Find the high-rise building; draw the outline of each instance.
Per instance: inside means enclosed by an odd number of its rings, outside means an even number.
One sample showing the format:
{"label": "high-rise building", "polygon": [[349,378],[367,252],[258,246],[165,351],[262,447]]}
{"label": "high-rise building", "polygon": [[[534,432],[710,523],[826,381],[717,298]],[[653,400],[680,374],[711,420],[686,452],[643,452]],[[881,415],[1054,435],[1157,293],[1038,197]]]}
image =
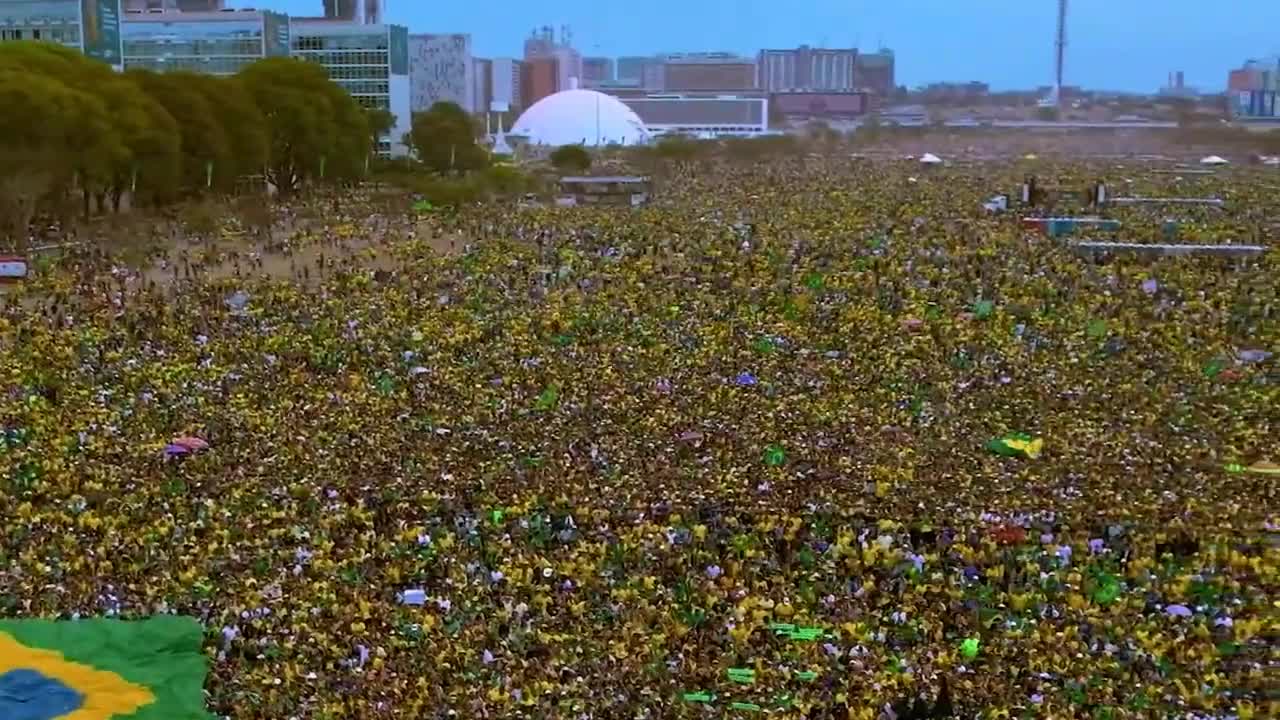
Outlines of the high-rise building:
{"label": "high-rise building", "polygon": [[410,77],[412,92],[411,108],[415,112],[426,111],[436,102],[445,101],[455,103],[470,113],[477,110],[474,94],[475,83],[471,36],[467,34],[416,34],[409,37]]}
{"label": "high-rise building", "polygon": [[561,72],[560,63],[555,56],[530,59],[522,63],[521,90],[521,107],[527,109],[540,100],[559,91],[559,80]]}
{"label": "high-rise building", "polygon": [[395,126],[378,144],[383,155],[400,156],[409,152],[402,139],[411,127],[411,93],[409,71],[409,35],[406,27],[398,25],[334,22],[328,19],[291,18],[291,56],[322,65],[328,72],[330,79],[346,90],[364,107],[388,110],[395,118]]}
{"label": "high-rise building", "polygon": [[757,62],[758,73],[757,82],[759,88],[773,92],[848,92],[855,89],[855,69],[858,53],[857,49],[836,49],[814,48],[804,45],[796,49],[760,50]]}
{"label": "high-rise building", "polygon": [[748,90],[756,88],[756,66],[754,60],[723,52],[705,53],[672,54],[663,57],[663,90],[668,92],[689,91]]}
{"label": "high-rise building", "polygon": [[324,18],[332,20],[343,20],[354,23],[375,25],[383,23],[383,9],[381,0],[323,0],[324,12]]}
{"label": "high-rise building", "polygon": [[639,88],[643,83],[645,68],[655,60],[651,57],[645,56],[627,56],[618,58],[616,62],[616,68],[615,83],[622,85],[633,85]]}
{"label": "high-rise building", "polygon": [[612,58],[604,57],[587,57],[582,60],[583,66],[582,86],[588,88],[598,87],[603,84],[613,83],[614,79],[614,62]]}
{"label": "high-rise building", "polygon": [[472,58],[473,69],[471,74],[473,85],[472,99],[473,105],[470,111],[474,113],[486,112],[490,109],[493,98],[493,76],[492,71],[493,61],[485,58]]}
{"label": "high-rise building", "polygon": [[494,58],[490,64],[492,102],[504,103],[512,110],[523,107],[522,87],[523,61],[512,58]]}
{"label": "high-rise building", "polygon": [[583,76],[583,64],[581,55],[572,47],[572,36],[567,26],[561,28],[560,37],[556,38],[555,31],[548,25],[532,32],[526,40],[524,48],[524,59],[527,65],[535,61],[554,59],[556,71],[554,87],[549,94],[573,87],[575,83],[581,83]]}
{"label": "high-rise building", "polygon": [[1242,67],[1229,71],[1228,84],[1228,90],[1236,92],[1267,91],[1280,91],[1280,54],[1266,58],[1247,60]]}
{"label": "high-rise building", "polygon": [[665,91],[666,69],[665,61],[659,57],[655,57],[650,59],[643,67],[640,85],[641,88],[648,91]]}
{"label": "high-rise building", "polygon": [[890,96],[896,89],[895,66],[893,51],[881,48],[877,53],[859,53],[856,58],[855,65],[855,82],[857,89],[869,91],[881,96]]}
{"label": "high-rise building", "polygon": [[159,72],[183,70],[218,75],[234,74],[247,65],[266,57],[290,56],[290,20],[288,16],[268,11],[247,10],[127,12],[121,28],[125,69],[141,68]]}
{"label": "high-rise building", "polygon": [[86,55],[118,68],[122,67],[122,55],[120,25],[122,12],[119,0],[0,0],[0,42],[16,40],[37,40],[53,42],[80,50]]}

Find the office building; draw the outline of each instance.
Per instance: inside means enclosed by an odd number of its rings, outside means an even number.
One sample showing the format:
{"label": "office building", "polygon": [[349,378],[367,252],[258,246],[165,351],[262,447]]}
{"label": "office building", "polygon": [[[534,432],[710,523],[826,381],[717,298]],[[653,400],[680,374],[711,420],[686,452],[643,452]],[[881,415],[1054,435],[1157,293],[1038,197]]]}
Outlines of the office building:
{"label": "office building", "polygon": [[309,18],[292,18],[291,23],[291,54],[296,57],[323,65],[333,81],[345,89],[364,107],[388,110],[395,116],[395,126],[380,144],[381,153],[398,157],[409,152],[401,140],[411,127],[411,93],[409,71],[409,37],[407,27],[396,25],[351,23]]}
{"label": "office building", "polygon": [[472,95],[473,105],[470,111],[474,113],[489,112],[493,101],[493,76],[492,71],[493,61],[485,58],[472,58],[472,74],[473,90]]}
{"label": "office building", "polygon": [[490,64],[492,102],[503,103],[512,111],[523,107],[522,88],[523,61],[512,58],[494,58]]}
{"label": "office building", "polygon": [[756,87],[756,66],[754,60],[723,52],[704,53],[670,54],[662,58],[663,75],[662,90],[666,92],[732,90],[750,90]]}
{"label": "office building", "polygon": [[33,40],[53,42],[79,50],[88,56],[106,63],[118,69],[122,67],[121,24],[122,9],[118,0],[0,0],[0,41]]}
{"label": "office building", "polygon": [[795,49],[761,50],[757,59],[758,74],[757,83],[759,88],[773,92],[849,92],[855,89],[855,69],[858,53],[857,49],[836,49],[814,48],[803,45]]}
{"label": "office building", "polygon": [[520,105],[524,108],[529,108],[542,99],[559,92],[560,64],[556,57],[542,57],[523,61],[522,65],[521,88],[521,96]]}
{"label": "office building", "polygon": [[1228,84],[1228,90],[1234,92],[1273,91],[1280,91],[1280,56],[1273,56],[1268,58],[1248,60],[1242,67],[1229,71]]}
{"label": "office building", "polygon": [[627,86],[642,87],[645,68],[654,62],[654,58],[647,56],[628,56],[616,58],[614,83],[621,86]]}
{"label": "office building", "polygon": [[270,11],[246,10],[193,11],[189,12],[148,10],[144,12],[126,12],[121,30],[125,69],[140,68],[159,72],[172,71],[190,71],[222,76],[234,74],[247,65],[266,57],[287,57],[290,53],[290,20],[288,16]]}
{"label": "office building", "polygon": [[411,107],[414,112],[425,111],[438,101],[454,102],[468,112],[478,111],[474,95],[475,85],[471,35],[465,34],[416,34],[409,36],[410,79],[412,100]]}
{"label": "office building", "polygon": [[324,18],[331,20],[339,20],[352,23],[372,25],[383,24],[383,13],[382,0],[323,0]]}
{"label": "office building", "polygon": [[892,95],[896,89],[895,65],[893,51],[886,49],[882,49],[875,53],[858,53],[855,62],[855,84],[857,89],[870,91],[883,97]]}
{"label": "office building", "polygon": [[[534,82],[535,88],[526,88],[526,100],[534,95],[532,102],[527,102],[525,107],[552,93],[573,88],[581,83],[584,75],[582,57],[572,46],[572,34],[567,26],[561,27],[559,39],[551,26],[545,26],[532,33],[525,41],[524,54],[527,75],[531,64],[540,62],[539,69],[534,74],[539,80]],[[544,88],[540,80],[545,74],[545,70],[550,64],[546,60],[554,60],[555,80],[549,92],[542,94]]]}
{"label": "office building", "polygon": [[673,94],[664,94],[642,97],[623,97],[618,99],[640,118],[649,134],[656,136],[667,134],[685,134],[705,138],[732,136],[757,136],[768,132],[768,99],[761,97],[698,97]]}
{"label": "office building", "polygon": [[614,81],[614,62],[612,58],[604,57],[588,57],[583,59],[583,67],[582,88],[592,88],[609,84]]}

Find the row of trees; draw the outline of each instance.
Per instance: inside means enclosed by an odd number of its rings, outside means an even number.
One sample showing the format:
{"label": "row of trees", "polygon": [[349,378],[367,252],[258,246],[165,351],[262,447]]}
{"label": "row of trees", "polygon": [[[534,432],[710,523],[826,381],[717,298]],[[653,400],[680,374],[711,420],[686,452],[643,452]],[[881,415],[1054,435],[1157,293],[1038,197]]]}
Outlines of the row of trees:
{"label": "row of trees", "polygon": [[45,212],[64,214],[68,205],[80,203],[87,215],[91,205],[119,208],[122,196],[129,193],[134,204],[167,204],[204,191],[229,192],[247,177],[263,178],[285,196],[311,181],[344,181],[362,175],[379,137],[395,123],[386,111],[367,111],[329,78],[321,66],[279,57],[256,62],[230,78],[183,72],[163,73],[133,70],[121,74],[72,50],[46,42],[0,43],[0,237],[20,246],[34,217]]}

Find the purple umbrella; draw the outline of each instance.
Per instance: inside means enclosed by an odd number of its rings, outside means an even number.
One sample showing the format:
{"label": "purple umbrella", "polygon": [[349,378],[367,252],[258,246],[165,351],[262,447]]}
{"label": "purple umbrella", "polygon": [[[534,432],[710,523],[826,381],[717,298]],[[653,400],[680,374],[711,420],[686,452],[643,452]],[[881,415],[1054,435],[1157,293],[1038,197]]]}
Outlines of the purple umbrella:
{"label": "purple umbrella", "polygon": [[164,452],[167,457],[176,457],[185,455],[191,452],[190,448],[177,444],[170,444],[165,447]]}

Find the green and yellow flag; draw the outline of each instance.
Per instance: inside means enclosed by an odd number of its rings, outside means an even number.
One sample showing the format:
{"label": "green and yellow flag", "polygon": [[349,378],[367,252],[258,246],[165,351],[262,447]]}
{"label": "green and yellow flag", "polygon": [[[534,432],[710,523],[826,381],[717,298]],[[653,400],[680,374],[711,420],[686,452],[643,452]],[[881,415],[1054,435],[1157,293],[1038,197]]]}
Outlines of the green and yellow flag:
{"label": "green and yellow flag", "polygon": [[39,620],[0,620],[0,718],[31,720],[208,720],[213,717],[204,709],[203,687],[208,663],[201,651],[202,627],[192,618],[161,616],[141,621],[98,619],[71,621]]}
{"label": "green and yellow flag", "polygon": [[1018,457],[1030,459],[1035,459],[1040,455],[1043,447],[1043,439],[1035,438],[1025,433],[1015,432],[993,439],[986,444],[986,449],[998,455],[1009,457]]}

